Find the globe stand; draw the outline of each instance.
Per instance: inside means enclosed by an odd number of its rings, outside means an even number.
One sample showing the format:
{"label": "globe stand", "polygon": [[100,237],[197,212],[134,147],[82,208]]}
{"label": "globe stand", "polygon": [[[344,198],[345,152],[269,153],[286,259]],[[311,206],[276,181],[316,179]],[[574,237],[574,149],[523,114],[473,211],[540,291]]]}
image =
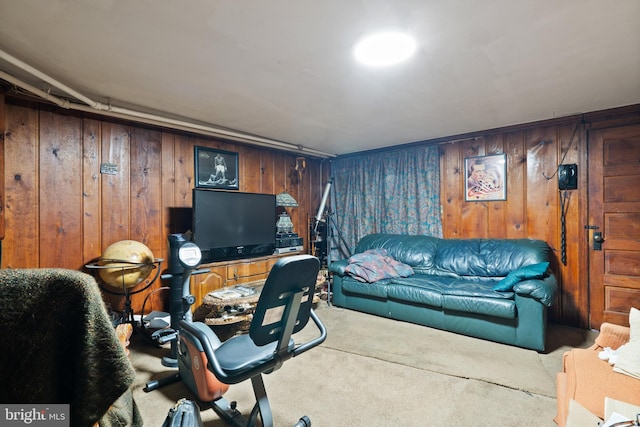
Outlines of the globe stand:
{"label": "globe stand", "polygon": [[125,301],[125,305],[124,309],[121,314],[120,323],[130,323],[136,326],[135,324],[134,313],[132,309],[131,301],[130,296],[131,295],[127,287],[124,290]]}
{"label": "globe stand", "polygon": [[[135,326],[137,322],[135,320],[131,302],[131,295],[146,291],[157,279],[160,274],[160,265],[164,259],[155,259],[153,262],[139,263],[132,262],[128,260],[114,259],[107,259],[99,258],[99,259],[84,266],[89,269],[108,269],[112,270],[120,268],[120,273],[122,284],[122,292],[115,292],[102,285],[102,280],[98,280],[99,287],[105,292],[112,295],[125,296],[124,308],[114,326],[125,323],[130,323]],[[131,287],[127,287],[125,281],[125,274],[129,271],[137,270],[149,266],[156,270],[155,276],[142,288],[133,292],[129,291]],[[126,264],[114,267],[113,263],[122,264]],[[140,283],[145,282],[146,278]]]}

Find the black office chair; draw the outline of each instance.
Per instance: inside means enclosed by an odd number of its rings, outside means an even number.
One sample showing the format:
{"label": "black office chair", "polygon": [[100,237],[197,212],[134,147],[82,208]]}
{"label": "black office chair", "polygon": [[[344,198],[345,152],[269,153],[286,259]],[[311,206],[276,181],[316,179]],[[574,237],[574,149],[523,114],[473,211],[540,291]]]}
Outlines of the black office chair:
{"label": "black office chair", "polygon": [[[228,403],[222,396],[211,402],[213,409],[224,419],[235,426],[255,426],[259,415],[264,427],[273,426],[273,419],[262,377],[262,373],[269,374],[280,368],[284,362],[322,343],[327,337],[326,329],[311,307],[320,264],[317,258],[309,255],[296,255],[280,259],[272,268],[260,295],[248,334],[235,336],[222,343],[208,326],[200,322],[181,321],[181,341],[179,359],[184,370],[192,371],[193,354],[184,354],[195,349],[202,352],[203,362],[222,384],[236,384],[251,378],[256,401],[248,420],[237,411],[235,402]],[[297,344],[291,336],[307,326],[310,317],[321,334],[303,344]],[[311,425],[310,420],[304,415],[295,426],[307,427]],[[195,380],[185,380],[186,374],[181,373],[182,378],[197,395]]]}

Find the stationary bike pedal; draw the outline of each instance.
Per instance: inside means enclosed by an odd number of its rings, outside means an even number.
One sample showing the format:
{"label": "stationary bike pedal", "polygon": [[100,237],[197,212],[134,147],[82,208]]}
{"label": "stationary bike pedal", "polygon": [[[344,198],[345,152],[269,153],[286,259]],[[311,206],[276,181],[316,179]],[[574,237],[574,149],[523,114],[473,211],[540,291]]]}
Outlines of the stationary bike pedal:
{"label": "stationary bike pedal", "polygon": [[155,330],[151,335],[152,340],[161,345],[173,341],[177,339],[177,333],[174,329],[166,328],[165,329]]}
{"label": "stationary bike pedal", "polygon": [[309,418],[305,415],[306,416],[301,417],[298,421],[294,426],[295,427],[311,427],[311,422]]}

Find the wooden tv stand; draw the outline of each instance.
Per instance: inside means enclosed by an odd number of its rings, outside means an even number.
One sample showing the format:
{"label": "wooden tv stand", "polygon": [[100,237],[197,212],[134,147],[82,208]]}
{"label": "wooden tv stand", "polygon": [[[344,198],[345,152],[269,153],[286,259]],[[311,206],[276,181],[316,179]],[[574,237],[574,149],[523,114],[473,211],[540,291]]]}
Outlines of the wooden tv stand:
{"label": "wooden tv stand", "polygon": [[280,258],[301,253],[302,251],[251,258],[216,262],[200,265],[198,269],[210,269],[209,273],[199,274],[192,276],[191,292],[195,297],[196,301],[194,309],[201,305],[205,295],[212,291],[240,284],[254,282],[266,279],[272,267]]}

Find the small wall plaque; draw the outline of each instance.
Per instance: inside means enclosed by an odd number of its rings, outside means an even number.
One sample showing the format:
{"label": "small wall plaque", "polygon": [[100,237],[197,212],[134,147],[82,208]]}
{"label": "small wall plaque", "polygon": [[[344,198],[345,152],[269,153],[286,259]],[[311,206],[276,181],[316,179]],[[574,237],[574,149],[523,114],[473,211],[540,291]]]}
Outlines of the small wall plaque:
{"label": "small wall plaque", "polygon": [[118,168],[117,164],[109,163],[101,163],[100,168],[100,173],[105,174],[116,175],[118,172]]}

